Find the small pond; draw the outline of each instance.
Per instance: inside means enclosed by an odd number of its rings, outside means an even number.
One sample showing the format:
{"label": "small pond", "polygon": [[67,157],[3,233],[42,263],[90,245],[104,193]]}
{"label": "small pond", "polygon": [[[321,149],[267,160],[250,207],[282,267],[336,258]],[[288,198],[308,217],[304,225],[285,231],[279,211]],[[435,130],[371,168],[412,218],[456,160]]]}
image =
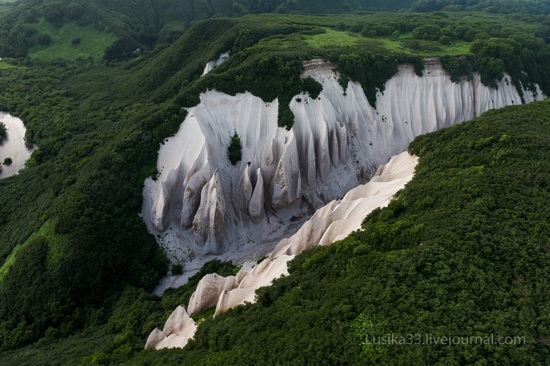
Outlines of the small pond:
{"label": "small pond", "polygon": [[[7,132],[7,138],[0,145],[0,179],[8,177],[16,174],[25,166],[25,162],[30,158],[31,154],[36,148],[35,147],[28,149],[25,144],[25,135],[26,129],[23,123],[20,119],[9,114],[0,112],[0,121],[5,125]],[[11,164],[8,162],[11,158]]]}

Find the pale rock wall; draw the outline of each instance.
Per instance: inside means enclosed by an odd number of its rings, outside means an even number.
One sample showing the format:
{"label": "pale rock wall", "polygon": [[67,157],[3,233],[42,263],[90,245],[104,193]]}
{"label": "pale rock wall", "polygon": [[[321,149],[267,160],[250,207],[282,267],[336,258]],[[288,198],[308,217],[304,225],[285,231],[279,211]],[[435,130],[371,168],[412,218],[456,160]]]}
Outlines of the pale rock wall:
{"label": "pale rock wall", "polygon": [[230,276],[226,278],[213,273],[214,274],[209,274],[203,277],[199,283],[196,290],[192,295],[189,301],[188,310],[189,315],[192,316],[217,305],[219,297],[223,291],[228,291],[234,289],[236,286],[236,276]]}
{"label": "pale rock wall", "polygon": [[[471,119],[489,109],[523,102],[507,75],[498,84],[498,90],[481,85],[479,74],[472,79],[453,84],[438,62],[427,62],[423,77],[416,76],[411,65],[400,66],[398,73],[387,82],[383,93],[378,93],[376,107],[370,106],[360,84],[350,82],[344,92],[329,64],[319,62],[305,72],[304,77],[311,76],[324,86],[317,100],[305,95],[296,96],[289,105],[296,119],[290,132],[277,126],[278,102],[266,103],[249,93],[231,96],[211,90],[202,94],[200,104],[191,108],[178,133],[165,141],[159,152],[158,167],[160,175],[156,181],[145,181],[143,216],[151,232],[156,234],[170,259],[199,267],[200,263],[214,255],[226,260],[232,259],[238,262],[257,258],[270,252],[279,240],[294,233],[306,219],[327,202],[340,198],[352,188],[367,181],[375,172],[378,166],[405,149],[409,142],[416,136]],[[231,136],[236,132],[240,136],[243,160],[233,167],[226,156]],[[538,88],[536,93],[524,91],[525,102],[545,98]]]}
{"label": "pale rock wall", "polygon": [[219,56],[217,60],[213,61],[209,61],[205,66],[202,76],[206,75],[207,74],[220,65],[228,59],[229,57],[230,51],[223,53]]}
{"label": "pale rock wall", "polygon": [[[193,213],[200,216],[202,201],[212,202],[222,198],[192,198],[213,179],[208,177],[217,171],[217,185],[221,185],[226,205],[223,243],[210,247],[217,252],[231,252],[228,243],[246,248],[242,243],[264,244],[292,233],[294,228],[295,234],[279,241],[269,257],[250,269],[243,269],[236,275],[225,279],[216,275],[207,276],[200,283],[188,306],[195,314],[216,304],[216,315],[237,305],[253,301],[257,289],[270,284],[274,279],[287,274],[287,263],[298,254],[312,246],[329,244],[345,237],[354,230],[359,229],[364,217],[375,208],[386,206],[391,197],[412,178],[416,159],[405,152],[395,157],[384,167],[380,167],[367,185],[357,185],[374,174],[377,166],[404,149],[415,136],[473,118],[490,109],[523,102],[507,75],[498,84],[498,89],[490,89],[481,84],[479,74],[471,80],[452,83],[439,64],[432,62],[428,64],[422,77],[415,75],[412,66],[401,66],[397,75],[387,82],[384,93],[378,93],[376,109],[370,106],[360,85],[350,82],[344,93],[330,67],[320,62],[305,72],[304,77],[313,76],[324,88],[318,99],[313,100],[307,95],[299,95],[289,105],[295,116],[295,126],[289,131],[276,127],[277,101],[266,103],[248,93],[232,97],[212,91],[204,94],[200,105],[189,110],[189,116],[176,136],[168,140],[159,153],[159,181],[147,181],[144,193],[144,217],[152,232],[163,230],[167,222],[177,232],[178,215],[186,214],[187,228]],[[231,168],[225,155],[230,136],[236,131],[241,137],[243,161]],[[542,99],[544,95],[537,86],[537,92],[523,91],[525,103]],[[298,229],[291,223],[306,216],[313,208],[320,208]],[[164,241],[165,248],[185,245],[179,230],[179,241]],[[192,208],[173,210],[175,196]],[[159,330],[151,332],[150,340],[163,339]],[[186,248],[189,253],[197,249],[193,243]],[[322,207],[324,203],[344,195],[341,201],[334,200]],[[197,329],[190,324],[188,334]]]}
{"label": "pale rock wall", "polygon": [[[271,255],[250,269],[241,269],[236,276],[231,276],[226,278],[213,274],[205,276],[199,283],[196,290],[191,297],[188,307],[190,314],[198,313],[216,305],[215,316],[237,305],[254,302],[256,289],[270,285],[273,280],[284,275],[288,275],[287,264],[298,254],[317,245],[327,245],[348,235],[353,231],[359,229],[366,215],[376,208],[386,206],[394,194],[405,186],[412,178],[418,159],[405,152],[392,158],[388,164],[379,168],[376,174],[367,184],[356,187],[347,193],[342,200],[332,201],[320,209],[291,237],[280,241]],[[162,338],[156,328],[150,335],[151,344]],[[196,329],[195,324],[190,324],[187,335]],[[164,348],[164,344],[159,342],[156,349]],[[174,343],[168,343],[171,347]]]}
{"label": "pale rock wall", "polygon": [[162,331],[157,328],[150,334],[146,342],[145,349],[183,348],[187,344],[188,340],[192,338],[196,331],[196,324],[188,315],[184,307],[178,306],[172,313],[166,322]]}

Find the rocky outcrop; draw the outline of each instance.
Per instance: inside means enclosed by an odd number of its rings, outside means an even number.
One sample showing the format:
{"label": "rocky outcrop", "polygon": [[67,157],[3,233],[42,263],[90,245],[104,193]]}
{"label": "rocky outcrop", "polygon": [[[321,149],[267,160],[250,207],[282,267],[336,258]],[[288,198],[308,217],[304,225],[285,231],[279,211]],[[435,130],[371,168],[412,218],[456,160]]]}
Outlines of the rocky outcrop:
{"label": "rocky outcrop", "polygon": [[197,288],[190,298],[188,307],[190,316],[200,313],[203,311],[213,307],[218,303],[218,300],[222,292],[231,290],[236,287],[235,282],[235,276],[231,276],[226,278],[213,273],[207,275],[202,278],[197,287]]}
{"label": "rocky outcrop", "polygon": [[200,200],[200,204],[196,212],[193,223],[193,228],[196,237],[195,242],[197,252],[202,254],[211,253],[221,253],[223,250],[225,222],[225,217],[226,205],[223,191],[223,187],[220,181],[219,175],[216,171],[209,182],[202,189]]}
{"label": "rocky outcrop", "polygon": [[196,331],[196,324],[189,316],[182,306],[178,306],[172,313],[166,322],[162,331],[157,328],[150,334],[145,345],[145,349],[183,348],[194,335]]}
{"label": "rocky outcrop", "polygon": [[[522,103],[522,99],[507,75],[498,84],[498,89],[492,89],[481,84],[479,75],[475,74],[473,79],[453,83],[437,61],[427,62],[423,77],[416,76],[411,65],[400,65],[398,73],[387,82],[383,93],[378,94],[375,108],[369,104],[360,85],[352,82],[343,90],[330,66],[320,61],[307,68],[304,77],[311,76],[324,86],[317,100],[306,94],[297,96],[289,105],[296,119],[290,132],[277,126],[278,101],[267,103],[249,93],[230,96],[213,90],[202,94],[200,104],[190,109],[178,133],[164,142],[159,152],[158,167],[160,174],[157,181],[147,180],[144,191],[143,217],[151,232],[155,234],[172,261],[191,263],[197,268],[205,256],[223,254],[225,259],[242,260],[269,254],[279,240],[294,233],[313,212],[331,200],[341,198],[351,189],[372,177],[379,165],[387,162],[390,157],[402,151],[415,136],[471,119],[489,109]],[[242,160],[233,166],[226,156],[231,137],[235,132],[240,136]],[[544,98],[539,89],[534,93],[524,89],[523,98],[526,102]]]}
{"label": "rocky outcrop", "polygon": [[217,60],[213,61],[209,61],[205,66],[202,76],[206,75],[207,74],[220,65],[228,59],[229,57],[230,51],[223,53],[219,56]]}
{"label": "rocky outcrop", "polygon": [[[367,184],[358,186],[350,191],[342,200],[332,201],[320,209],[290,238],[281,240],[271,255],[250,269],[241,269],[236,275],[225,278],[215,274],[205,276],[199,283],[191,298],[188,306],[190,313],[194,314],[215,306],[215,316],[240,304],[251,303],[255,301],[255,293],[258,288],[270,285],[274,279],[288,274],[287,263],[298,254],[309,248],[319,245],[327,245],[348,235],[353,231],[359,229],[363,220],[373,209],[387,205],[394,194],[403,187],[412,177],[418,159],[405,152],[389,160],[388,164],[379,168],[375,176]],[[148,338],[155,340],[159,337],[159,331],[155,329]],[[195,330],[195,325],[190,324],[189,332]],[[158,348],[162,348],[163,344],[159,343]]]}

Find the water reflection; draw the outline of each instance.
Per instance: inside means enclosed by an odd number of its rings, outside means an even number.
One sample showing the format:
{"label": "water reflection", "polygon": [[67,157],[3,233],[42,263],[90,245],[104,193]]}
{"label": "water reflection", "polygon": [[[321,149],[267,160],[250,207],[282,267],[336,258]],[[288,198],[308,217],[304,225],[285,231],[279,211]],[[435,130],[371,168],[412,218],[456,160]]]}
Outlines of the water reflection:
{"label": "water reflection", "polygon": [[[0,143],[0,179],[14,175],[24,167],[25,163],[29,158],[31,154],[36,148],[29,149],[26,147],[24,138],[26,129],[23,123],[20,119],[5,113],[0,113],[0,121],[5,124],[7,131],[7,137],[1,145]],[[12,160],[11,164],[6,164],[6,157]]]}

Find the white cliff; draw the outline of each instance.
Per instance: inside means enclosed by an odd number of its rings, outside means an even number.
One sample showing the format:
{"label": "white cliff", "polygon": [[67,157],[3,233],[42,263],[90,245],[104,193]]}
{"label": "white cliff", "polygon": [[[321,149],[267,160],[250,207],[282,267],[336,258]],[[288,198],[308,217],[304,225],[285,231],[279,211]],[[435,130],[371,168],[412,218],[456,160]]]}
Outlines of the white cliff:
{"label": "white cliff", "polygon": [[186,311],[182,306],[178,306],[172,313],[166,322],[162,331],[157,328],[150,334],[146,342],[145,349],[183,348],[187,343],[189,339],[193,338],[196,331],[196,324],[189,316]]}
{"label": "white cliff", "polygon": [[202,76],[206,75],[214,69],[219,66],[223,63],[229,58],[230,53],[229,51],[224,53],[223,53],[219,56],[217,60],[213,61],[209,61],[205,66]]}
{"label": "white cliff", "polygon": [[[308,217],[329,201],[343,197],[348,191],[372,177],[378,166],[405,149],[411,140],[416,136],[471,119],[489,109],[523,102],[507,75],[498,84],[498,90],[481,85],[479,74],[472,79],[453,84],[438,62],[427,62],[423,77],[416,76],[411,65],[400,65],[398,73],[387,82],[384,92],[378,94],[375,109],[370,105],[360,85],[352,82],[343,90],[330,66],[321,62],[306,71],[304,77],[311,76],[323,85],[323,90],[316,100],[305,94],[296,96],[289,105],[296,119],[290,132],[277,126],[278,100],[268,103],[248,93],[231,96],[215,91],[209,91],[201,95],[201,103],[190,110],[178,133],[164,142],[159,151],[157,180],[146,180],[144,191],[143,218],[173,262],[183,263],[186,271],[198,269],[205,261],[215,257],[240,263],[269,254],[280,239],[292,235]],[[231,137],[235,132],[239,135],[242,148],[242,160],[234,166],[228,161],[227,152]],[[545,98],[538,88],[536,93],[523,91],[525,102]]]}
{"label": "white cliff", "polygon": [[[273,280],[284,275],[288,275],[287,264],[298,254],[307,249],[320,245],[328,245],[347,236],[353,231],[359,229],[366,215],[376,208],[386,206],[395,193],[404,187],[412,178],[418,159],[404,152],[391,159],[389,163],[379,168],[376,174],[367,184],[356,187],[347,193],[342,200],[332,201],[320,209],[291,237],[280,241],[270,256],[262,261],[251,269],[241,269],[236,276],[222,277],[216,274],[211,274],[204,277],[199,283],[189,302],[188,308],[190,314],[196,314],[215,306],[215,316],[238,305],[255,301],[255,291],[261,287],[270,285]],[[158,349],[165,348],[165,339],[159,330],[155,329],[149,337],[146,347]],[[187,335],[196,330],[194,323],[186,329]],[[167,344],[173,347],[173,342]]]}
{"label": "white cliff", "polygon": [[[219,257],[240,262],[269,253],[268,258],[252,268],[243,269],[235,276],[224,278],[214,274],[205,277],[199,284],[188,305],[194,315],[216,305],[216,315],[236,305],[254,301],[255,291],[287,273],[287,262],[311,246],[331,244],[359,228],[364,217],[375,208],[387,205],[392,196],[412,178],[416,159],[405,153],[395,157],[385,167],[377,168],[391,157],[403,151],[414,137],[473,118],[490,109],[523,102],[507,75],[498,84],[498,90],[481,85],[479,76],[453,84],[437,62],[428,63],[422,77],[415,75],[412,66],[402,65],[397,74],[387,82],[384,92],[378,94],[375,109],[369,104],[360,85],[351,82],[343,91],[330,67],[321,62],[305,72],[304,77],[311,76],[324,86],[319,98],[314,100],[307,94],[298,96],[289,104],[296,120],[290,132],[276,126],[278,102],[266,103],[248,93],[231,96],[212,91],[203,94],[199,105],[191,109],[179,132],[160,148],[158,166],[160,174],[157,181],[147,180],[144,192],[143,216],[151,231],[157,235],[172,261],[182,261],[196,267],[208,258],[203,249],[204,237],[220,238],[216,230],[222,230],[221,240],[207,247]],[[221,228],[208,228],[209,236],[200,228],[198,238],[190,224],[197,218],[212,217],[213,203],[226,206]],[[241,137],[242,161],[235,166],[229,164],[226,153],[230,138],[235,131]],[[523,89],[524,102],[544,99],[538,86],[535,93]],[[163,348],[160,331],[156,330],[149,336],[158,348]],[[196,328],[190,324],[188,335]],[[209,219],[209,224],[216,225],[216,220]],[[374,176],[366,185],[359,185]]]}

